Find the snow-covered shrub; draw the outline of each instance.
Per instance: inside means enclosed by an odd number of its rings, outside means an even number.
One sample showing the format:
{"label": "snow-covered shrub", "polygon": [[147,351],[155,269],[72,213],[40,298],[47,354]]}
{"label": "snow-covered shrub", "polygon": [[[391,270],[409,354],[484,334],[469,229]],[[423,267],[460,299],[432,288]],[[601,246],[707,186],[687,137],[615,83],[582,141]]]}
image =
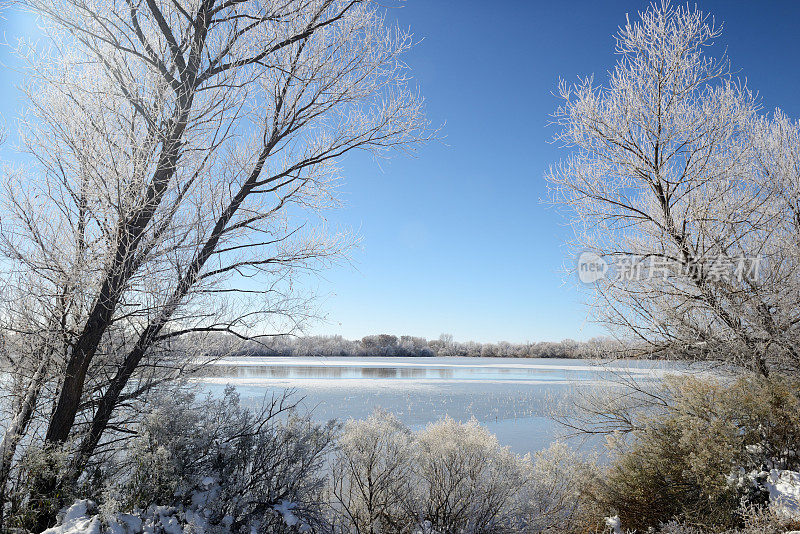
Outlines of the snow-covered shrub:
{"label": "snow-covered shrub", "polygon": [[412,434],[393,414],[377,411],[364,420],[351,420],[346,423],[337,444],[337,452],[331,463],[330,495],[335,516],[334,523],[345,532],[390,532],[397,533],[408,532],[416,520],[408,505],[412,484]]}
{"label": "snow-covered shrub", "polygon": [[797,469],[800,444],[800,387],[784,378],[747,376],[734,381],[677,377],[667,379],[660,397],[666,400],[662,408],[643,415],[632,424],[634,430],[628,440],[611,440],[613,462],[601,487],[596,493],[607,510],[619,514],[625,528],[644,530],[672,520],[687,521],[694,525],[719,529],[741,527],[744,520],[740,506],[763,507],[769,499],[769,490],[765,484],[766,476],[771,469]]}
{"label": "snow-covered shrub", "polygon": [[530,482],[532,469],[530,456],[520,457],[498,443],[496,437],[473,420],[465,424],[446,418],[429,425],[417,434],[414,451],[415,504],[421,519],[430,523],[434,532],[467,534],[513,532],[519,524],[524,513],[524,487]]}
{"label": "snow-covered shrub", "polygon": [[598,473],[598,467],[593,459],[581,457],[577,452],[561,442],[555,442],[548,448],[535,453],[533,457],[533,468],[529,482],[519,490],[524,512],[523,516],[525,528],[523,532],[592,532],[596,525],[594,520],[598,514],[592,501],[584,498],[584,493],[594,486]]}
{"label": "snow-covered shrub", "polygon": [[494,435],[474,421],[461,424],[448,417],[413,434],[391,414],[376,412],[364,420],[347,422],[338,443],[337,451],[331,463],[330,493],[335,531],[346,533],[398,533],[461,534],[519,532],[567,532],[567,525],[574,523],[583,512],[581,492],[595,472],[593,465],[559,442],[531,457],[520,457],[498,443]]}
{"label": "snow-covered shrub", "polygon": [[286,527],[287,515],[278,508],[290,509],[299,524],[310,525],[322,520],[323,460],[332,442],[336,430],[333,424],[322,426],[312,423],[309,418],[295,415],[286,398],[274,399],[258,414],[242,406],[233,388],[227,388],[221,398],[207,398],[197,403],[191,394],[173,394],[158,401],[152,413],[144,418],[135,437],[126,441],[117,461],[109,470],[109,481],[101,499],[108,513],[124,512],[157,508],[171,509],[176,522],[192,521],[198,514],[206,524],[223,526],[226,532],[279,532]]}

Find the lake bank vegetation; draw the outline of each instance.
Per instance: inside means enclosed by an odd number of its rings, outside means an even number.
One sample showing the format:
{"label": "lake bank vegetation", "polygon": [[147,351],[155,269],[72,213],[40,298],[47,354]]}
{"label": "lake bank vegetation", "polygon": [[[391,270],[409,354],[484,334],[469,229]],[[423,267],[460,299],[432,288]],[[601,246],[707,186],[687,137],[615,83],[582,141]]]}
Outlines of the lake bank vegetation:
{"label": "lake bank vegetation", "polygon": [[381,334],[366,336],[359,340],[347,340],[340,336],[284,336],[263,340],[238,343],[233,340],[221,345],[231,347],[222,353],[230,356],[295,357],[318,356],[335,357],[471,357],[596,359],[628,356],[633,357],[644,356],[633,351],[624,352],[621,344],[609,338],[596,338],[586,341],[564,340],[560,342],[545,342],[511,343],[503,341],[497,343],[461,342],[453,340],[451,335],[443,334],[433,341],[422,337]]}

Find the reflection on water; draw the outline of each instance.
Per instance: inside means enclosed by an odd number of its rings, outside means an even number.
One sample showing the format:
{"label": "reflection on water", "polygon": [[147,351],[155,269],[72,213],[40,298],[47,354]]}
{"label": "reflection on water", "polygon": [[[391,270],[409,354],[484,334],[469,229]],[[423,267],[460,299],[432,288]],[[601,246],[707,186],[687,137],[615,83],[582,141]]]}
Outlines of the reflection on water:
{"label": "reflection on water", "polygon": [[[332,367],[316,365],[312,366],[282,365],[246,365],[216,365],[208,371],[207,376],[246,378],[313,379],[372,379],[376,378],[385,379],[423,379],[486,378],[486,374],[475,369],[467,370],[457,373],[454,369],[442,368],[423,368],[415,367],[407,368],[385,367]],[[507,376],[511,375],[504,369],[501,374]],[[524,378],[525,374],[520,374],[517,378]]]}
{"label": "reflection on water", "polygon": [[603,372],[602,368],[588,370],[584,368],[571,369],[567,366],[551,368],[520,365],[509,367],[486,365],[450,364],[446,365],[428,364],[381,365],[341,365],[333,364],[323,361],[300,364],[292,362],[271,362],[267,364],[255,363],[240,360],[235,363],[223,361],[207,369],[204,376],[238,378],[300,380],[307,379],[386,379],[409,380],[475,380],[482,381],[493,380],[536,381],[567,380],[572,381],[596,378],[599,372]]}

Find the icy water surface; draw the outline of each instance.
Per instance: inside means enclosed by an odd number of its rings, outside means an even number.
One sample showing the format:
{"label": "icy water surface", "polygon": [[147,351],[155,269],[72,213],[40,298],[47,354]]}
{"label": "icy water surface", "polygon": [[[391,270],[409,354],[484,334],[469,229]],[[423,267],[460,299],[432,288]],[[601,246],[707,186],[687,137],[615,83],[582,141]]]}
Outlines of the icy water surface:
{"label": "icy water surface", "polygon": [[364,418],[377,409],[392,411],[406,424],[415,429],[448,415],[456,420],[467,421],[473,417],[496,434],[501,443],[520,453],[532,452],[544,448],[564,433],[549,417],[555,404],[566,401],[580,389],[608,382],[615,376],[632,376],[644,380],[656,380],[676,367],[654,362],[632,361],[603,362],[584,360],[483,358],[309,358],[229,358],[216,363],[208,376],[200,379],[204,387],[216,393],[227,384],[234,385],[246,404],[259,405],[267,395],[293,389],[297,398],[302,398],[301,409],[310,411],[316,420]]}

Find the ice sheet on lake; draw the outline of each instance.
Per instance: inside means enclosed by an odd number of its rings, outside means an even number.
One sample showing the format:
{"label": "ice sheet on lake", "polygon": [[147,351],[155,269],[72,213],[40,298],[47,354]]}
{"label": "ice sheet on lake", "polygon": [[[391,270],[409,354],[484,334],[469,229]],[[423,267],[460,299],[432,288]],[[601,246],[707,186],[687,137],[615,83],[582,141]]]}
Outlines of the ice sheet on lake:
{"label": "ice sheet on lake", "polygon": [[632,362],[610,361],[601,363],[583,360],[531,360],[488,358],[295,358],[240,358],[220,359],[212,370],[213,376],[200,378],[203,387],[212,392],[221,392],[226,384],[234,385],[245,402],[257,407],[267,397],[290,389],[296,391],[296,398],[302,398],[301,409],[310,411],[315,420],[364,418],[377,408],[393,412],[408,426],[418,428],[447,415],[462,422],[474,417],[496,434],[501,442],[522,453],[544,448],[561,435],[561,430],[550,418],[554,405],[562,402],[580,388],[606,381],[612,376],[659,380],[666,373],[682,372],[679,365],[639,361]]}

